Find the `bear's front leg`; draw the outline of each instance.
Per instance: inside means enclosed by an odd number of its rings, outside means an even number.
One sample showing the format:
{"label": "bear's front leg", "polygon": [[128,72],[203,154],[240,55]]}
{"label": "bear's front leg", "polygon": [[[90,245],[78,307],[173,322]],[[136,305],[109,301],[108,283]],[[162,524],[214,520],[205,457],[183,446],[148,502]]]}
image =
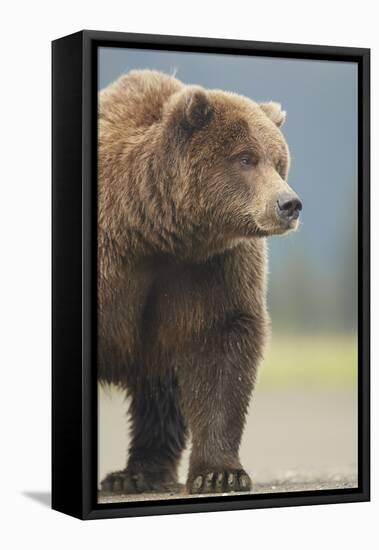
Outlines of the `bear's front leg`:
{"label": "bear's front leg", "polygon": [[264,332],[262,328],[264,322],[249,315],[238,315],[227,321],[224,326],[203,336],[197,344],[197,350],[189,354],[189,361],[181,373],[182,393],[187,420],[192,436],[192,447],[187,487],[189,494],[240,491],[248,491],[252,488],[250,478],[240,464],[239,449],[249,402],[254,383],[257,364],[260,358]]}

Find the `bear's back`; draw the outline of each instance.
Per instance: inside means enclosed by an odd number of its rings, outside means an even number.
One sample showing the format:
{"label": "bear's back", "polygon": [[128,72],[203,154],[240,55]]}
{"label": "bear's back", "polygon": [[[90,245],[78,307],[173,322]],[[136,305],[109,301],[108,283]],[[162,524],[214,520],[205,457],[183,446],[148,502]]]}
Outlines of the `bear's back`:
{"label": "bear's back", "polygon": [[124,132],[128,133],[138,129],[142,129],[150,126],[161,119],[164,105],[171,96],[183,88],[183,84],[173,77],[156,71],[148,70],[133,70],[120,78],[99,93],[99,108],[98,113],[100,128],[103,124],[108,127],[114,125],[118,127],[122,126]]}

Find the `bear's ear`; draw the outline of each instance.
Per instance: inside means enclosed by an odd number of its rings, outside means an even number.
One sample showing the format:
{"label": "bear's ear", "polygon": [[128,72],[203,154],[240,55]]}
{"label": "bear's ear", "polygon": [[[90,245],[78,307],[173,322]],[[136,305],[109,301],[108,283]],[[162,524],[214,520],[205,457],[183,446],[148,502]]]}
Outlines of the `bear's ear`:
{"label": "bear's ear", "polygon": [[282,110],[281,104],[280,103],[269,101],[271,102],[261,103],[259,105],[262,110],[263,110],[270,120],[276,124],[276,126],[281,127],[284,123],[286,119],[286,111]]}
{"label": "bear's ear", "polygon": [[181,104],[180,109],[182,117],[182,122],[183,126],[191,130],[199,129],[205,126],[209,121],[212,115],[212,109],[210,101],[206,91],[199,87],[192,86],[186,89],[180,102]]}

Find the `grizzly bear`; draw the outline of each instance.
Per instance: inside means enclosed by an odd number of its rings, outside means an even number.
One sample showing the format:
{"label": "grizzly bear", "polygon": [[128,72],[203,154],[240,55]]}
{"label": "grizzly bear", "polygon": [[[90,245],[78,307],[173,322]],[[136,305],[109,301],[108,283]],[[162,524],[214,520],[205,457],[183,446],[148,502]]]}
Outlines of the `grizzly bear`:
{"label": "grizzly bear", "polygon": [[189,494],[249,491],[252,482],[240,463],[239,450],[247,410],[264,348],[268,327],[266,304],[266,237],[285,233],[297,228],[301,202],[287,183],[289,152],[280,128],[286,116],[277,102],[257,103],[238,94],[186,85],[172,76],[149,70],[136,70],[123,76],[99,93],[98,122],[98,373],[100,382],[114,384],[126,390],[130,398],[131,442],[125,469],[108,475],[100,484],[103,491],[120,493],[163,492],[178,490],[177,466],[189,434],[192,442],[189,469],[186,487]]}

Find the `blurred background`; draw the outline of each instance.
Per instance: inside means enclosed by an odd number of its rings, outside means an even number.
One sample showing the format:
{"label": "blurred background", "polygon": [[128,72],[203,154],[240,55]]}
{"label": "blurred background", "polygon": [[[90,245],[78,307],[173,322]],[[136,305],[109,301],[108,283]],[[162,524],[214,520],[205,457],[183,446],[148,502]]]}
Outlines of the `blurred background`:
{"label": "blurred background", "polygon": [[[318,61],[112,48],[100,48],[98,59],[98,86],[100,90],[131,69],[151,68],[172,74],[185,83],[236,92],[257,101],[278,100],[287,112],[287,119],[283,129],[292,157],[289,182],[303,201],[302,223],[298,232],[284,237],[269,238],[269,306],[272,323],[272,335],[266,358],[261,367],[241,450],[243,462],[255,480],[257,492],[353,486],[357,483],[357,138],[357,64],[347,62]],[[105,392],[99,388],[99,480],[110,471],[124,467],[128,438],[125,423],[126,404],[122,395],[115,390]],[[185,478],[186,456],[181,467],[181,477]]]}

